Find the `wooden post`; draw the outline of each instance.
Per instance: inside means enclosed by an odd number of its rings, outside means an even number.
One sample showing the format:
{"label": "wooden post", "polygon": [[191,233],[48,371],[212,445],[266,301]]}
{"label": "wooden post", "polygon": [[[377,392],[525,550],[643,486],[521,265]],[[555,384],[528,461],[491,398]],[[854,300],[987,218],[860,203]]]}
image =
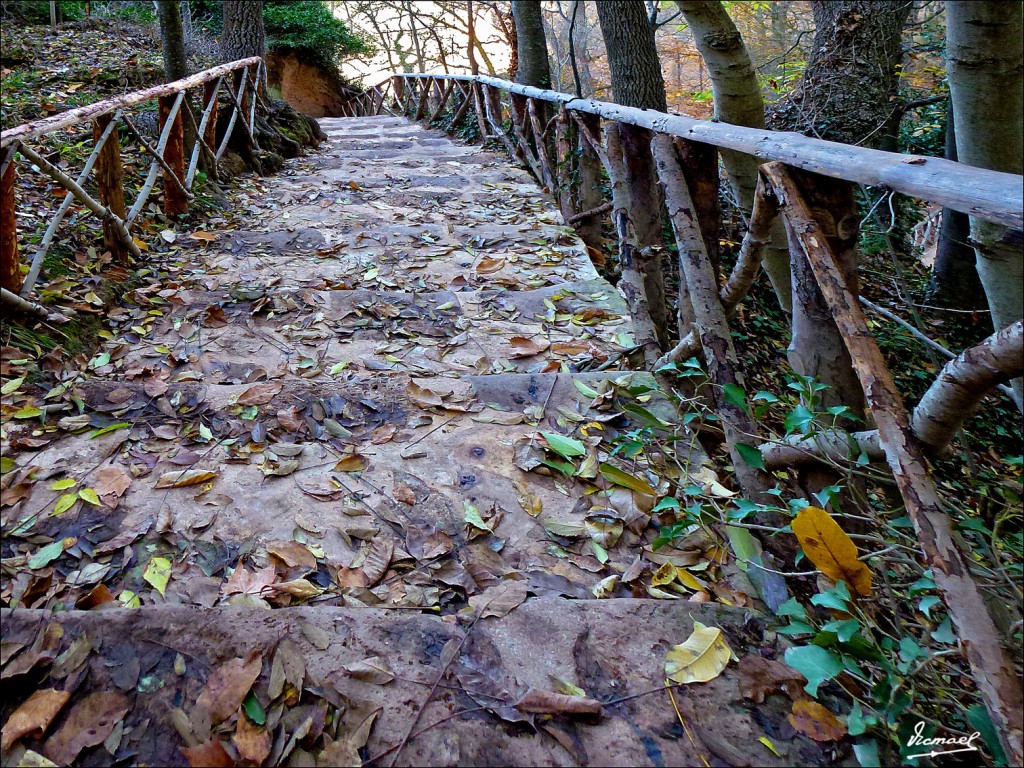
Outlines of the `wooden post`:
{"label": "wooden post", "polygon": [[655,362],[661,353],[641,275],[636,264],[636,237],[630,217],[632,207],[626,175],[618,124],[610,121],[605,128],[614,209],[612,216],[618,238],[621,270],[621,278],[618,286],[624,297],[631,315],[637,344],[642,350],[644,361],[649,365]]}
{"label": "wooden post", "polygon": [[421,83],[422,87],[414,118],[414,120],[419,121],[423,119],[426,110],[427,104],[431,89],[432,78],[422,79]]}
{"label": "wooden post", "polygon": [[455,81],[450,80],[445,82],[445,85],[435,109],[432,113],[427,123],[433,123],[439,117],[447,103],[454,86]]}
{"label": "wooden post", "polygon": [[[185,170],[184,132],[182,118],[179,110],[174,119],[163,156],[168,165],[172,169],[180,184],[184,184]],[[173,183],[167,170],[164,170],[164,214],[170,217],[186,213],[188,209],[188,201],[178,185]],[[168,96],[159,97],[159,123],[162,131],[177,96]]]}
{"label": "wooden post", "polygon": [[570,142],[570,131],[571,125],[564,105],[556,105],[559,110],[556,125],[554,169],[556,176],[556,187],[558,203],[564,220],[568,223],[578,211],[575,205],[575,200],[571,184],[573,178],[574,160]]}
{"label": "wooden post", "polygon": [[[127,215],[124,193],[124,176],[121,158],[118,128],[115,124],[97,159],[94,174],[100,202],[114,214],[123,220]],[[113,222],[106,218],[103,223],[104,239],[104,247],[110,252],[117,263],[128,263],[128,253]],[[93,122],[93,141],[99,141],[103,133],[112,119],[112,114],[98,116]]]}
{"label": "wooden post", "polygon": [[[217,129],[218,108],[215,104],[210,112],[208,120],[204,130],[202,139],[207,145],[215,150],[217,145],[216,139]],[[220,84],[220,80],[219,79],[205,83],[203,99],[202,103],[204,113],[209,106],[211,102],[217,99]]]}
{"label": "wooden post", "polygon": [[847,347],[878,429],[879,439],[934,580],[943,597],[973,673],[973,677],[1010,764],[1024,763],[1024,696],[1020,678],[1014,673],[1015,663],[1000,643],[1000,633],[986,608],[986,602],[971,575],[969,562],[958,548],[922,448],[910,426],[910,418],[883,357],[831,245],[827,220],[824,228],[807,200],[801,194],[796,176],[781,163],[771,163],[762,167],[782,204],[790,236],[799,245]]}
{"label": "wooden post", "polygon": [[[572,112],[571,115],[578,127],[579,158],[579,185],[578,195],[580,211],[588,211],[597,210],[604,201],[601,186],[603,162],[597,148],[593,143],[601,133],[601,117],[594,115]],[[601,219],[598,214],[586,218],[574,226],[584,243],[594,249],[600,249],[603,240]]]}
{"label": "wooden post", "polygon": [[14,155],[16,151],[16,145],[9,148],[5,158],[3,171],[0,177],[0,287],[16,294],[20,292],[22,285],[22,280],[15,208],[15,183],[17,171]]}

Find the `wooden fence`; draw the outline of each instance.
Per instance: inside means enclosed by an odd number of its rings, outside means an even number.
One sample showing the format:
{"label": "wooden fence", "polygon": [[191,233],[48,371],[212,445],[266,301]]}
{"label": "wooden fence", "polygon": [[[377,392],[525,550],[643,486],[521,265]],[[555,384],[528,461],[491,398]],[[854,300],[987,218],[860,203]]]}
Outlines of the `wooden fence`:
{"label": "wooden fence", "polygon": [[[3,131],[0,135],[0,219],[3,225],[0,240],[0,298],[3,303],[44,318],[49,312],[28,299],[38,279],[43,261],[74,201],[102,220],[105,247],[119,264],[142,254],[133,233],[158,180],[162,181],[163,213],[169,217],[187,213],[194,198],[192,188],[201,166],[214,177],[237,124],[250,144],[254,144],[256,105],[260,99],[264,62],[259,56],[224,64],[175,82],[160,85],[57,114]],[[17,179],[20,168],[44,175],[67,191],[38,243],[34,245],[27,274],[22,274],[21,246],[16,211]],[[92,126],[92,150],[74,179],[41,149],[30,146],[50,134],[75,128],[84,123]],[[126,199],[125,166],[122,161],[121,126],[151,159],[147,174],[130,205]],[[154,146],[128,116],[129,110],[156,100],[160,132]],[[230,104],[230,116],[218,142],[219,96],[223,91]],[[185,97],[192,88],[201,92],[202,111],[198,121]],[[186,124],[196,138],[190,157],[186,158]]]}
{"label": "wooden fence", "polygon": [[[591,100],[484,76],[407,74],[396,75],[350,100],[345,112],[352,116],[387,114],[407,116],[452,129],[473,113],[480,136],[500,142],[556,199],[567,223],[575,225],[583,238],[598,218],[610,212],[619,243],[622,288],[648,365],[653,368],[703,352],[718,395],[716,403],[728,443],[734,447],[759,431],[748,411],[721,395],[737,382],[738,365],[727,322],[755,279],[774,218],[782,216],[788,233],[792,272],[815,287],[849,354],[877,430],[859,434],[880,450],[894,475],[926,561],[945,600],[982,697],[1012,761],[1022,762],[1022,686],[953,534],[928,465],[918,418],[907,411],[862,311],[856,288],[856,264],[848,243],[856,238],[857,218],[850,235],[831,214],[839,203],[852,207],[855,183],[904,194],[1008,227],[1016,240],[1024,223],[1024,184],[1020,176],[975,168],[942,159],[892,153],[809,138],[799,134],[754,129]],[[649,196],[642,187],[653,178],[660,183],[680,251],[680,282],[688,293],[679,304],[693,312],[679,319],[683,340],[671,351],[660,350],[644,283],[644,255],[636,240],[634,222],[648,214]],[[762,160],[754,202],[736,264],[727,280],[719,281],[714,258],[719,236],[719,152],[752,155]],[[1019,351],[1022,329],[1020,321],[949,363],[929,392],[951,388],[972,351],[988,352],[1000,345]],[[736,453],[732,459],[743,489],[763,487],[764,480]],[[991,375],[952,431],[998,382]],[[606,202],[597,188],[603,166],[612,187],[612,201]],[[833,454],[850,451],[848,435]],[[1009,366],[1019,376],[1020,361]]]}

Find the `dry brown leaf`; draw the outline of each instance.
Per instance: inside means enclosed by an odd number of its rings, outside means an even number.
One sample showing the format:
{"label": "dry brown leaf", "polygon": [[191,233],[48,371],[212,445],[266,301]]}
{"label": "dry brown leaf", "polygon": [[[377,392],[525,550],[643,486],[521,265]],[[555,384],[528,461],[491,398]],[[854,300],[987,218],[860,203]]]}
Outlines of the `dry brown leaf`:
{"label": "dry brown leaf", "polygon": [[846,735],[846,728],[835,715],[818,702],[808,699],[802,699],[794,703],[792,713],[786,716],[789,721],[797,731],[818,742],[826,742],[837,741]]}
{"label": "dry brown leaf", "polygon": [[416,498],[415,493],[409,484],[403,481],[401,481],[395,485],[393,495],[396,500],[408,505],[414,505],[416,502]]}
{"label": "dry brown leaf", "polygon": [[501,270],[505,264],[505,259],[500,257],[483,257],[478,263],[475,270],[478,274],[491,274]]}
{"label": "dry brown leaf", "polygon": [[361,661],[350,663],[344,667],[351,676],[364,682],[379,685],[387,684],[396,678],[383,657],[375,656]]}
{"label": "dry brown leaf", "polygon": [[122,693],[105,691],[90,694],[78,702],[69,713],[62,726],[46,743],[43,751],[46,756],[60,765],[67,765],[72,763],[83,749],[97,745],[103,742],[129,710],[129,701]]}
{"label": "dry brown leaf", "polygon": [[479,619],[490,617],[503,617],[527,599],[528,583],[524,580],[516,580],[506,579],[476,595],[469,598],[469,603],[472,608],[479,613]]}
{"label": "dry brown leaf", "polygon": [[531,689],[513,705],[521,712],[541,714],[559,714],[598,715],[602,714],[602,705],[599,701],[583,696],[578,696]]}
{"label": "dry brown leaf", "polygon": [[283,383],[279,381],[271,381],[254,384],[241,393],[235,400],[236,404],[245,406],[262,405],[269,403],[283,389]]}
{"label": "dry brown leaf", "polygon": [[281,561],[289,568],[300,568],[304,574],[314,570],[318,567],[316,558],[303,544],[293,540],[267,542],[266,549],[268,554]]}
{"label": "dry brown leaf", "polygon": [[259,596],[276,581],[277,575],[274,566],[267,566],[254,573],[249,571],[239,564],[235,569],[231,576],[221,589],[224,595],[239,594],[247,594]]}
{"label": "dry brown leaf", "polygon": [[279,644],[275,652],[272,664],[268,692],[271,700],[277,699],[285,690],[286,684],[290,685],[293,690],[297,692],[301,691],[305,677],[305,663],[297,644],[285,637]]}
{"label": "dry brown leaf", "polygon": [[305,430],[305,421],[295,406],[291,406],[280,410],[276,414],[279,424],[289,431],[301,433]]}
{"label": "dry brown leaf", "polygon": [[35,692],[12,714],[0,732],[0,750],[5,752],[20,738],[27,735],[37,738],[42,736],[70,697],[69,692],[52,689],[43,689]]}
{"label": "dry brown leaf", "polygon": [[156,489],[175,488],[190,486],[200,484],[213,479],[217,476],[217,471],[192,469],[193,470],[186,470],[174,471],[161,474],[155,486]]}
{"label": "dry brown leaf", "polygon": [[334,467],[335,471],[346,472],[359,472],[365,470],[370,464],[369,460],[361,454],[349,454],[342,457]]}
{"label": "dry brown leaf", "polygon": [[518,479],[514,479],[513,486],[516,497],[521,507],[532,517],[537,517],[543,512],[543,505],[541,500],[537,494],[532,491],[528,484]]}
{"label": "dry brown leaf", "polygon": [[536,337],[512,336],[509,341],[514,351],[508,356],[512,359],[530,357],[540,353],[548,349],[552,345],[546,338]]}
{"label": "dry brown leaf", "polygon": [[235,658],[221,665],[211,674],[197,700],[196,707],[210,714],[213,725],[224,721],[237,711],[260,673],[262,665],[262,655],[258,652],[253,652],[247,659]]}
{"label": "dry brown leaf", "polygon": [[824,574],[835,581],[843,580],[860,596],[869,596],[872,591],[872,573],[866,564],[859,560],[856,545],[829,514],[825,510],[814,507],[806,507],[792,520],[791,527],[808,559]]}
{"label": "dry brown leaf", "polygon": [[112,465],[100,469],[97,473],[92,487],[105,506],[113,509],[117,507],[121,498],[130,486],[133,478],[131,474],[118,466]]}
{"label": "dry brown leaf", "polygon": [[266,759],[270,752],[272,744],[270,735],[265,729],[251,722],[247,716],[241,714],[238,719],[232,741],[239,753],[240,757],[255,764],[259,765]]}
{"label": "dry brown leaf", "polygon": [[374,586],[383,577],[389,566],[394,553],[394,542],[385,541],[381,538],[376,538],[372,543],[362,566],[362,570],[366,578],[368,587]]}
{"label": "dry brown leaf", "polygon": [[803,686],[806,682],[804,676],[780,661],[767,659],[751,652],[740,659],[737,670],[739,688],[742,696],[757,703],[763,703],[766,696],[781,690],[803,694]]}
{"label": "dry brown leaf", "polygon": [[231,768],[235,767],[235,761],[227,752],[218,739],[213,738],[194,747],[182,747],[181,750],[192,768]]}

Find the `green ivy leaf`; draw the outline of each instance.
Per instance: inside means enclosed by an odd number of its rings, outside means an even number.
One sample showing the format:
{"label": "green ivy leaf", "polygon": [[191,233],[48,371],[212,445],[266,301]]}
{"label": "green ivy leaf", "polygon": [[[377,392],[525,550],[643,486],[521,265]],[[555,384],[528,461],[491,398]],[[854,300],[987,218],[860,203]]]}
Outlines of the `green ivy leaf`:
{"label": "green ivy leaf", "polygon": [[737,451],[745,462],[749,465],[757,469],[765,470],[766,469],[761,452],[755,447],[748,444],[741,443],[737,443],[736,446]]}
{"label": "green ivy leaf", "polygon": [[545,432],[541,432],[551,450],[565,458],[585,455],[586,451],[583,443],[578,440],[555,433]]}
{"label": "green ivy leaf", "polygon": [[813,697],[817,697],[818,689],[821,684],[832,679],[843,671],[844,667],[839,656],[831,651],[814,645],[807,645],[788,649],[785,653],[785,663],[805,676],[808,682],[804,688],[807,693]]}
{"label": "green ivy leaf", "polygon": [[725,401],[746,411],[747,406],[745,390],[738,385],[732,383],[723,385],[723,394]]}
{"label": "green ivy leaf", "polygon": [[250,691],[242,705],[245,713],[254,724],[261,726],[266,724],[267,714],[254,693]]}

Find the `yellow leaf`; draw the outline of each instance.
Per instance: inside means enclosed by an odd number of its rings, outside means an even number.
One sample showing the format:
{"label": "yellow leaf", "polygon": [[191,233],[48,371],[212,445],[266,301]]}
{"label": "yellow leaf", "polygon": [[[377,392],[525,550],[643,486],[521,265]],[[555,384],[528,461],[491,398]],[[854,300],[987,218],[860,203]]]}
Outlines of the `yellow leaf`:
{"label": "yellow leaf", "polygon": [[76,493],[68,493],[62,495],[58,500],[52,514],[54,516],[58,516],[63,514],[72,508],[79,498]]}
{"label": "yellow leaf", "polygon": [[100,500],[95,490],[90,488],[79,489],[78,496],[84,501],[95,506],[100,506],[101,504]]}
{"label": "yellow leaf", "polygon": [[670,649],[666,657],[665,668],[665,675],[675,682],[685,684],[697,682],[706,682],[717,677],[727,666],[732,653],[719,628],[706,626],[695,620],[693,632],[685,642]]}
{"label": "yellow leaf", "polygon": [[672,583],[677,578],[677,568],[670,562],[665,562],[652,576],[651,581],[651,585],[657,587]]}
{"label": "yellow leaf", "polygon": [[513,487],[518,501],[521,507],[532,517],[536,517],[540,515],[543,509],[543,505],[541,500],[531,489],[528,484],[520,480],[513,480]]}
{"label": "yellow leaf", "polygon": [[777,757],[781,758],[782,756],[776,748],[771,740],[766,736],[762,736],[757,740],[761,743],[771,751]]}
{"label": "yellow leaf", "polygon": [[690,573],[680,568],[677,571],[677,576],[680,583],[691,590],[699,592],[706,589],[706,585],[699,580]]}
{"label": "yellow leaf", "polygon": [[171,568],[171,563],[167,558],[159,557],[153,557],[149,562],[143,574],[144,580],[152,586],[163,596],[170,576]]}
{"label": "yellow leaf", "polygon": [[819,570],[834,581],[845,581],[858,595],[867,596],[872,593],[872,575],[870,569],[859,558],[856,545],[827,512],[817,507],[806,507],[793,520],[791,526],[805,554]]}
{"label": "yellow leaf", "polygon": [[204,470],[183,470],[164,473],[159,477],[155,489],[183,487],[203,483],[216,477],[216,471]]}
{"label": "yellow leaf", "polygon": [[334,468],[336,471],[345,472],[359,472],[365,470],[369,465],[369,460],[364,456],[360,454],[348,454],[339,460]]}

